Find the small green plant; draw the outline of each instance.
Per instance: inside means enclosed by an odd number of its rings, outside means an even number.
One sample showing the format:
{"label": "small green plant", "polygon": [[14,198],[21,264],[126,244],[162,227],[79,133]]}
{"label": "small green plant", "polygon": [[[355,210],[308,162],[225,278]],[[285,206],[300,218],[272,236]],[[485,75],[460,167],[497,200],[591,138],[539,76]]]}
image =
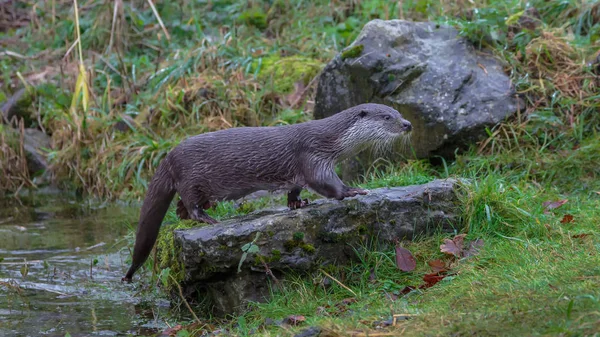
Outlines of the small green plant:
{"label": "small green plant", "polygon": [[258,253],[259,251],[259,247],[255,243],[259,238],[261,233],[257,232],[255,237],[253,241],[246,244],[241,247],[241,249],[243,252],[242,256],[238,265],[238,273],[241,272],[241,267],[243,263],[246,259],[248,254]]}

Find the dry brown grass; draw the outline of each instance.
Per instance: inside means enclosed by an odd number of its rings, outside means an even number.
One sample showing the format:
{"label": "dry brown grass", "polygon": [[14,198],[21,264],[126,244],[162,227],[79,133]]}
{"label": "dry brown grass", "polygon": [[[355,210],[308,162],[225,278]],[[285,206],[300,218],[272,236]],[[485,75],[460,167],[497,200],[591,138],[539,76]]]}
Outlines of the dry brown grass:
{"label": "dry brown grass", "polygon": [[541,32],[540,36],[533,39],[526,45],[524,54],[517,52],[516,57],[519,61],[514,70],[529,76],[527,89],[519,93],[526,96],[529,101],[522,101],[521,111],[509,122],[499,124],[493,131],[490,137],[481,142],[479,148],[479,154],[499,153],[523,147],[537,147],[542,145],[533,140],[537,138],[526,128],[530,122],[529,116],[535,112],[550,109],[560,122],[545,130],[546,137],[553,138],[562,133],[567,132],[589,116],[582,116],[583,112],[589,110],[590,106],[595,104],[593,98],[597,93],[599,83],[595,74],[589,71],[586,61],[587,51],[574,46],[572,39],[561,30],[547,30]]}
{"label": "dry brown grass", "polygon": [[548,31],[543,31],[541,36],[532,40],[526,47],[525,60],[526,58],[525,69],[532,77],[540,82],[541,89],[543,89],[543,82],[548,81],[565,96],[578,99],[582,99],[591,93],[595,88],[583,88],[584,79],[593,79],[593,74],[586,74],[585,69],[585,58],[583,52],[577,49],[570,44],[567,37],[563,36],[559,36],[556,32]]}

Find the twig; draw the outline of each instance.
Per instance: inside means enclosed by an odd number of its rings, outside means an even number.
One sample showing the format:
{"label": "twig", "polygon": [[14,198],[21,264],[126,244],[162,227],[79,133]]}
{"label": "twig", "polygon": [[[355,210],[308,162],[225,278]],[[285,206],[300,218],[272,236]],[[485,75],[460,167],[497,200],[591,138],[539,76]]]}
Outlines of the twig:
{"label": "twig", "polygon": [[167,40],[170,41],[170,36],[163,23],[160,16],[157,11],[154,5],[151,0],[147,0],[151,8],[161,27],[166,36]]}
{"label": "twig", "polygon": [[337,283],[342,287],[347,290],[351,293],[356,297],[358,297],[356,293],[332,276],[326,272],[322,269],[318,269],[328,277],[333,280]]}
{"label": "twig", "polygon": [[[79,22],[78,7],[77,0],[74,0],[74,5],[76,24],[77,40],[78,42],[81,40],[80,35],[80,27]],[[81,43],[78,43],[79,59],[82,66],[83,64],[83,59],[82,52]]]}
{"label": "twig", "polygon": [[291,102],[291,104],[290,108],[294,109],[298,104],[304,97],[306,93],[313,85],[318,79],[321,76],[322,72],[321,70],[316,76],[314,76],[304,89],[301,92],[297,99],[293,102]]}
{"label": "twig", "polygon": [[197,323],[201,324],[201,322],[192,309],[187,301],[183,295],[182,289],[178,282],[175,279],[170,273],[169,276],[177,287],[178,288],[180,297],[188,309],[189,311],[197,322]]}
{"label": "twig", "polygon": [[16,292],[20,295],[22,294],[22,290],[20,286],[17,284],[12,284],[8,282],[0,281],[0,286],[4,286],[15,291]]}
{"label": "twig", "polygon": [[111,33],[110,37],[109,44],[107,51],[108,55],[111,52],[113,43],[114,33],[116,24],[117,14],[119,3],[119,1],[117,0],[114,2],[113,19],[111,29]]}
{"label": "twig", "polygon": [[265,269],[266,274],[270,276],[275,282],[275,283],[281,292],[285,291],[277,278],[272,272],[272,271],[264,260],[262,256],[259,255],[259,258]]}
{"label": "twig", "polygon": [[23,55],[9,50],[5,50],[5,51],[0,52],[0,56],[11,56],[16,58],[28,60],[28,59],[32,59],[32,57]]}

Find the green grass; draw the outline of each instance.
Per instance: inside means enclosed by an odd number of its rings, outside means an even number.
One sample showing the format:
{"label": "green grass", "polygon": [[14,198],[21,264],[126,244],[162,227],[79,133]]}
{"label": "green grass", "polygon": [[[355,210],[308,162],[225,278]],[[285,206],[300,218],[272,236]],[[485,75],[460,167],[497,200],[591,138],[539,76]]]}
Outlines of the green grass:
{"label": "green grass", "polygon": [[[486,243],[479,255],[452,264],[454,274],[430,288],[409,293],[393,301],[388,297],[409,285],[419,285],[431,259],[451,260],[438,250],[446,234],[405,243],[417,259],[417,270],[407,274],[394,267],[394,249],[372,246],[356,247],[360,262],[345,269],[329,271],[357,295],[354,303],[340,305],[341,301],[354,295],[334,282],[323,288],[321,272],[306,278],[291,276],[268,303],[254,304],[250,311],[224,325],[236,335],[247,335],[252,329],[266,335],[290,335],[308,325],[327,327],[332,335],[361,331],[413,335],[593,335],[600,327],[598,273],[600,182],[600,100],[597,76],[590,64],[600,46],[600,4],[596,1],[567,0],[563,1],[443,1],[417,0],[388,2],[372,0],[345,1],[299,0],[251,1],[224,0],[210,1],[188,1],[154,2],[171,39],[167,38],[147,2],[126,2],[113,23],[113,1],[80,1],[81,44],[90,82],[90,110],[69,111],[77,74],[77,51],[64,55],[75,40],[73,4],[67,1],[21,2],[12,8],[20,17],[36,18],[23,27],[9,27],[0,38],[26,42],[5,44],[7,49],[27,57],[0,57],[0,105],[22,84],[21,77],[36,90],[25,127],[43,127],[52,138],[54,147],[48,154],[57,183],[106,200],[133,200],[142,198],[154,169],[167,152],[185,136],[234,126],[297,123],[310,119],[314,85],[296,105],[291,103],[297,84],[310,85],[315,74],[333,57],[346,48],[370,19],[430,20],[455,26],[475,47],[487,47],[507,64],[507,71],[526,107],[520,114],[488,131],[489,137],[454,160],[435,165],[424,159],[372,167],[362,180],[352,183],[367,188],[418,184],[445,177],[469,179],[462,189],[462,223],[468,239],[482,238]],[[266,198],[239,206],[232,202],[219,204],[210,214],[220,220],[271,206],[286,205],[283,197],[273,200]],[[0,143],[2,166],[18,173],[23,162],[15,139],[6,137]],[[515,31],[509,27],[520,18],[527,6],[536,7],[541,19],[536,29]],[[307,321],[298,327],[262,326],[265,316],[277,321],[289,315],[304,315]],[[32,182],[26,177],[0,181],[1,193],[9,193]],[[374,328],[373,323],[401,313],[414,315],[392,327]],[[566,204],[546,215],[543,202],[569,199]],[[35,76],[45,70],[50,81],[41,85]],[[114,125],[126,120],[131,130],[119,132]],[[574,216],[573,223],[560,223],[566,214]],[[171,210],[166,221],[180,225]],[[305,191],[303,197],[316,197]]]}
{"label": "green grass", "polygon": [[[310,277],[289,276],[283,283],[283,290],[273,286],[273,299],[267,303],[254,303],[244,316],[245,328],[232,327],[235,335],[243,335],[253,328],[265,335],[291,335],[305,327],[314,325],[329,329],[335,334],[344,335],[352,331],[375,332],[373,323],[390,319],[392,314],[412,314],[411,319],[382,330],[391,333],[444,336],[451,334],[500,335],[591,335],[599,328],[600,292],[598,285],[600,234],[597,226],[600,195],[581,192],[561,193],[562,187],[549,182],[547,186],[537,186],[522,178],[511,178],[514,172],[501,174],[493,170],[469,167],[476,173],[451,167],[451,176],[473,179],[463,195],[464,221],[467,225],[467,240],[482,239],[486,242],[478,255],[462,260],[454,260],[440,252],[440,244],[450,235],[438,234],[428,238],[420,238],[402,245],[412,251],[417,261],[417,268],[408,274],[396,268],[394,248],[374,246],[367,242],[361,247],[355,247],[359,262],[346,268],[329,270],[335,277],[350,288],[351,292],[335,283],[323,286],[324,273],[316,272]],[[415,291],[392,300],[390,296],[397,295],[406,286],[419,286],[424,275],[431,272],[428,261],[441,259],[451,264],[451,275],[431,288]],[[266,317],[276,322],[291,315],[302,315],[307,319],[303,324],[288,331],[275,325],[264,325]],[[416,161],[416,167],[403,169],[407,183],[420,178],[424,166]],[[542,202],[563,199],[570,199],[566,204],[546,214]],[[573,223],[560,223],[566,213],[574,217]],[[343,299],[354,298],[355,303],[343,304]],[[369,183],[375,185],[384,182],[375,180]],[[482,165],[477,160],[473,166]]]}

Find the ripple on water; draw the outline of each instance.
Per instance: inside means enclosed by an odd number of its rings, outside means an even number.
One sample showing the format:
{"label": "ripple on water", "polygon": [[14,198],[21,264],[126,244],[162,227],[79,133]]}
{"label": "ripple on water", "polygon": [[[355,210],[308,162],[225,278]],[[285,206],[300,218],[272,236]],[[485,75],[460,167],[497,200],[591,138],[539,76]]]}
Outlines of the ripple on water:
{"label": "ripple on water", "polygon": [[[0,202],[0,336],[64,336],[67,331],[73,336],[100,335],[113,335],[130,332],[139,335],[153,334],[166,326],[162,320],[168,313],[168,303],[161,302],[145,305],[131,285],[121,284],[120,279],[127,266],[129,253],[125,236],[128,232],[128,222],[133,224],[139,211],[138,207],[94,207],[53,196],[49,199],[33,197],[22,206],[17,203],[4,208]],[[26,278],[21,277],[25,264],[27,268]]]}

